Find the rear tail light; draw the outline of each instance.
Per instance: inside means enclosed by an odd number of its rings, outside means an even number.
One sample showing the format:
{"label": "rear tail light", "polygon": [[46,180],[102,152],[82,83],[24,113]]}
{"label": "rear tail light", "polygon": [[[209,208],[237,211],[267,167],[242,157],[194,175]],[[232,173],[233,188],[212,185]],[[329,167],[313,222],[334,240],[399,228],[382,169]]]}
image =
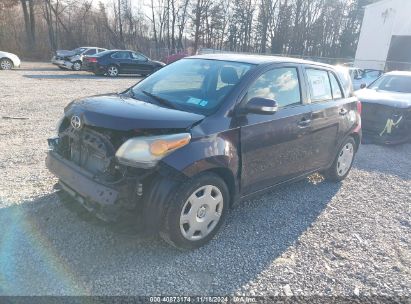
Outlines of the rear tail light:
{"label": "rear tail light", "polygon": [[91,57],[85,59],[87,60],[87,61],[92,63],[96,63],[97,62],[97,58]]}
{"label": "rear tail light", "polygon": [[362,105],[360,101],[358,99],[357,104],[357,110],[360,115],[362,114]]}

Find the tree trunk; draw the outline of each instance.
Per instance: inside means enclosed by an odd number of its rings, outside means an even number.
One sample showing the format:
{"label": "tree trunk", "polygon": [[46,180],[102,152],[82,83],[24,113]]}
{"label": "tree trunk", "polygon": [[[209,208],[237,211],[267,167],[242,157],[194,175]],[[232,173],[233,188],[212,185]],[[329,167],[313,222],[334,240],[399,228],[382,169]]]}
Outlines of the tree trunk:
{"label": "tree trunk", "polygon": [[32,51],[33,45],[31,25],[30,17],[29,12],[26,1],[28,0],[21,0],[22,7],[24,19],[26,36],[27,42],[26,47],[28,51]]}

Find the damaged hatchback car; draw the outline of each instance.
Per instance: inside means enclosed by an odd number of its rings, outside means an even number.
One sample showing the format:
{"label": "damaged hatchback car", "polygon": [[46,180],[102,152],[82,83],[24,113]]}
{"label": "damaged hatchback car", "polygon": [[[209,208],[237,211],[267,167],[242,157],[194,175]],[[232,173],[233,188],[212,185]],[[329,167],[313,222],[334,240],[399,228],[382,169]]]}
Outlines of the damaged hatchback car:
{"label": "damaged hatchback car", "polygon": [[364,137],[364,141],[383,144],[400,144],[411,140],[411,72],[389,72],[381,77],[366,88],[355,92],[356,95],[362,103],[362,117]]}
{"label": "damaged hatchback car", "polygon": [[55,55],[51,58],[51,63],[57,66],[61,69],[70,69],[76,71],[81,71],[83,63],[83,59],[88,56],[92,56],[107,50],[103,48],[93,47],[80,47],[70,51],[66,50],[57,50]]}
{"label": "damaged hatchback car", "polygon": [[169,243],[179,248],[196,248],[205,244],[216,234],[234,203],[283,183],[299,180],[316,171],[321,171],[331,180],[340,181],[348,175],[361,139],[360,104],[332,66],[317,63],[281,57],[222,54],[218,55],[200,55],[182,59],[163,68],[121,94],[95,96],[74,101],[67,106],[56,137],[49,139],[49,150],[46,163],[50,171],[58,177],[61,188],[92,213],[106,221],[142,221],[147,229],[158,232]]}

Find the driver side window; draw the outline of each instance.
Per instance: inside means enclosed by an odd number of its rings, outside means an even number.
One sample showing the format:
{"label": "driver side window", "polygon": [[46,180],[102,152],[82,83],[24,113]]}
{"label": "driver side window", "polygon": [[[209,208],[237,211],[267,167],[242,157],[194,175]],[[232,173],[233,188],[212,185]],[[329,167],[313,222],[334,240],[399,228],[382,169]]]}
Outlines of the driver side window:
{"label": "driver side window", "polygon": [[301,103],[301,97],[298,73],[296,68],[288,67],[278,68],[266,72],[257,78],[257,79],[249,88],[247,96],[247,103],[251,98],[257,97],[275,100],[280,108]]}

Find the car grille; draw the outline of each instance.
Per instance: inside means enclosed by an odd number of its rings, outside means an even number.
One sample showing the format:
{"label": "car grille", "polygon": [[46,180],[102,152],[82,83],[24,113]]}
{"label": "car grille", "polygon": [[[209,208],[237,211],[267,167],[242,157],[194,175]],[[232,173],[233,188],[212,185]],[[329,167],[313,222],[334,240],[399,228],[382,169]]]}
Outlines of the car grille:
{"label": "car grille", "polygon": [[60,154],[67,159],[73,162],[84,169],[96,175],[100,175],[108,173],[111,169],[112,161],[114,157],[115,151],[113,146],[105,135],[90,129],[84,128],[79,130],[69,127],[60,134],[60,140],[61,144],[60,149]]}

